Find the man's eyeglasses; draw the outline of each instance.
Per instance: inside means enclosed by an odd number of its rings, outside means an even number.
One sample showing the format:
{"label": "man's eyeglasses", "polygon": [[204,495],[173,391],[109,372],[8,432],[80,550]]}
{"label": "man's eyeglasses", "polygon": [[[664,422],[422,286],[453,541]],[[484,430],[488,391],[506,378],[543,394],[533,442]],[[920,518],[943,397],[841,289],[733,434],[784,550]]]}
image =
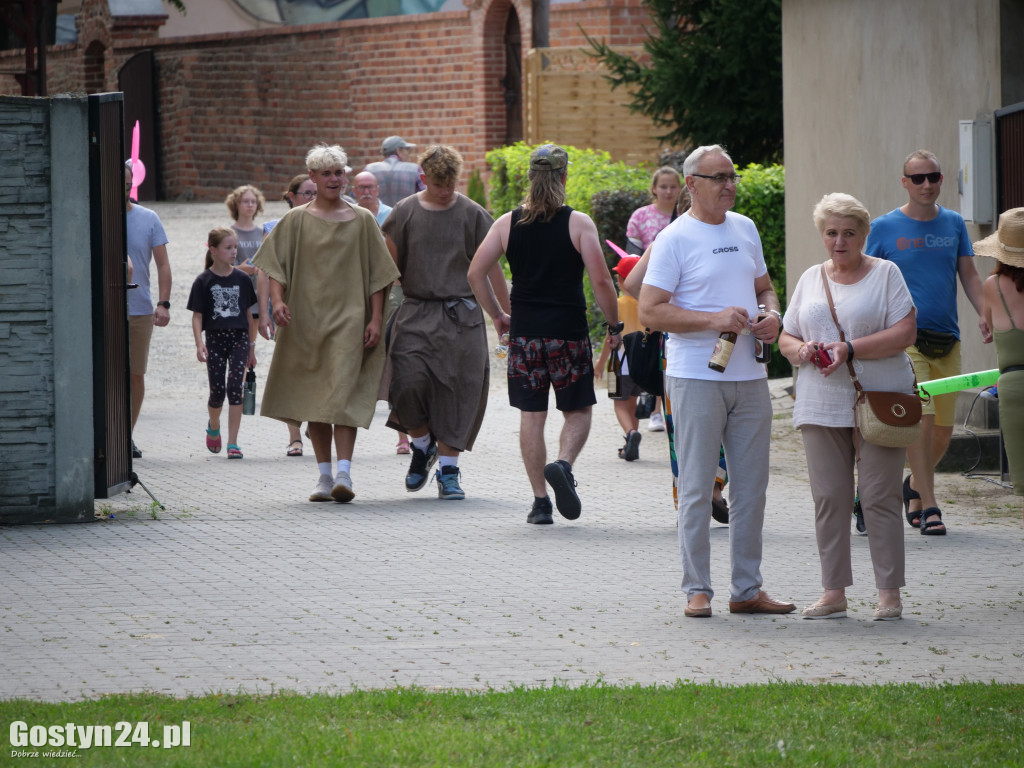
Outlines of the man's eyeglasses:
{"label": "man's eyeglasses", "polygon": [[721,174],[708,175],[696,173],[691,174],[691,176],[708,179],[719,185],[723,185],[728,182],[738,183],[741,177],[736,174]]}
{"label": "man's eyeglasses", "polygon": [[316,197],[318,191],[314,190],[309,190],[297,192],[296,195],[301,197],[310,198]]}
{"label": "man's eyeglasses", "polygon": [[907,178],[915,185],[922,185],[926,178],[930,183],[935,184],[939,182],[942,176],[941,172],[933,172],[929,173],[905,174],[905,178]]}

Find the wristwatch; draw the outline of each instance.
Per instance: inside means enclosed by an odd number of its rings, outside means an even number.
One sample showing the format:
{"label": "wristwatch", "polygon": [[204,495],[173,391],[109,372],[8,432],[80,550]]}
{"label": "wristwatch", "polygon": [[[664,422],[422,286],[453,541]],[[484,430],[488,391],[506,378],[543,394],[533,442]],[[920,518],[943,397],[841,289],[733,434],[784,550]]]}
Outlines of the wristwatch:
{"label": "wristwatch", "polygon": [[770,314],[774,314],[781,325],[782,323],[782,317],[779,311],[774,309],[771,309],[766,311]]}
{"label": "wristwatch", "polygon": [[171,305],[170,301],[159,301],[156,306],[162,307],[169,310],[171,306]]}
{"label": "wristwatch", "polygon": [[607,328],[609,335],[619,335],[624,329],[624,322],[621,321],[616,324],[610,324],[606,322],[605,324]]}

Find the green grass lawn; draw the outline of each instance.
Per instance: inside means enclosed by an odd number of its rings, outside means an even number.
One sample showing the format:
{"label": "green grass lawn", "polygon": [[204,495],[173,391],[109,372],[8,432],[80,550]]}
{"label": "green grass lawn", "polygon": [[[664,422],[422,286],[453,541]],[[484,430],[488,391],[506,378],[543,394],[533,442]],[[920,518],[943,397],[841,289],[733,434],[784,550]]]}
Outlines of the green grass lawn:
{"label": "green grass lawn", "polygon": [[[571,688],[515,689],[477,693],[408,688],[334,695],[212,695],[182,699],[151,695],[117,695],[91,701],[52,704],[20,700],[0,701],[0,722],[7,740],[27,731],[11,724],[20,721],[30,726],[107,725],[130,741],[136,723],[148,723],[150,739],[163,739],[165,725],[189,724],[191,746],[157,747],[136,744],[79,748],[71,765],[192,766],[533,766],[897,766],[1024,766],[1024,686],[972,684],[931,686],[907,685],[870,686],[782,684],[730,687],[680,683],[670,687],[616,687],[599,685]],[[47,750],[76,748],[8,744],[0,755],[0,765],[48,764]],[[41,753],[39,760],[15,755],[17,751]]]}

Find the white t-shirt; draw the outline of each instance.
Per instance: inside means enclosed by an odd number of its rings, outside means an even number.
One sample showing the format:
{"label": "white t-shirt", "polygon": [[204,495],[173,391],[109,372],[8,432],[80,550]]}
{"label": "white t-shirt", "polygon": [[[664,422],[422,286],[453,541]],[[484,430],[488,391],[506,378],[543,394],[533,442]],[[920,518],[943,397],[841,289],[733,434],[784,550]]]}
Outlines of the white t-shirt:
{"label": "white t-shirt", "polygon": [[[856,283],[849,285],[829,281],[837,316],[848,341],[854,341],[891,327],[915,309],[910,293],[899,269],[893,262],[873,259],[870,271]],[[794,427],[809,424],[828,427],[852,427],[855,390],[845,365],[826,378],[811,362],[801,364],[798,370],[794,411]],[[788,333],[801,339],[830,343],[839,340],[839,332],[832,318],[822,281],[820,264],[806,270],[798,282],[786,311],[783,327]],[[914,379],[908,356],[902,351],[892,357],[866,360],[854,357],[853,366],[863,389],[912,393]]]}
{"label": "white t-shirt", "polygon": [[[712,225],[701,222],[689,215],[680,216],[660,233],[654,243],[644,282],[672,294],[669,304],[689,310],[718,312],[730,306],[744,307],[752,318],[758,313],[754,280],[767,273],[760,240],[755,224],[745,216],[729,211],[723,224]],[[682,333],[669,333],[666,345],[666,374],[672,377],[718,381],[748,381],[767,377],[765,366],[756,362],[753,335],[739,335],[724,373],[707,368],[720,332],[713,330]]]}

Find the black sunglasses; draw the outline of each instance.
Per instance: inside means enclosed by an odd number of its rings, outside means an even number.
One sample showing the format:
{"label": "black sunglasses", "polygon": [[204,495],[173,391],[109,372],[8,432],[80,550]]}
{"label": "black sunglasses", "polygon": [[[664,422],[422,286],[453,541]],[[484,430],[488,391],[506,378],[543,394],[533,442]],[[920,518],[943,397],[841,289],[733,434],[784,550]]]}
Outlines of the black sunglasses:
{"label": "black sunglasses", "polygon": [[909,178],[914,185],[920,185],[927,179],[930,183],[935,184],[939,182],[942,176],[941,172],[933,172],[929,173],[905,174],[905,178]]}

